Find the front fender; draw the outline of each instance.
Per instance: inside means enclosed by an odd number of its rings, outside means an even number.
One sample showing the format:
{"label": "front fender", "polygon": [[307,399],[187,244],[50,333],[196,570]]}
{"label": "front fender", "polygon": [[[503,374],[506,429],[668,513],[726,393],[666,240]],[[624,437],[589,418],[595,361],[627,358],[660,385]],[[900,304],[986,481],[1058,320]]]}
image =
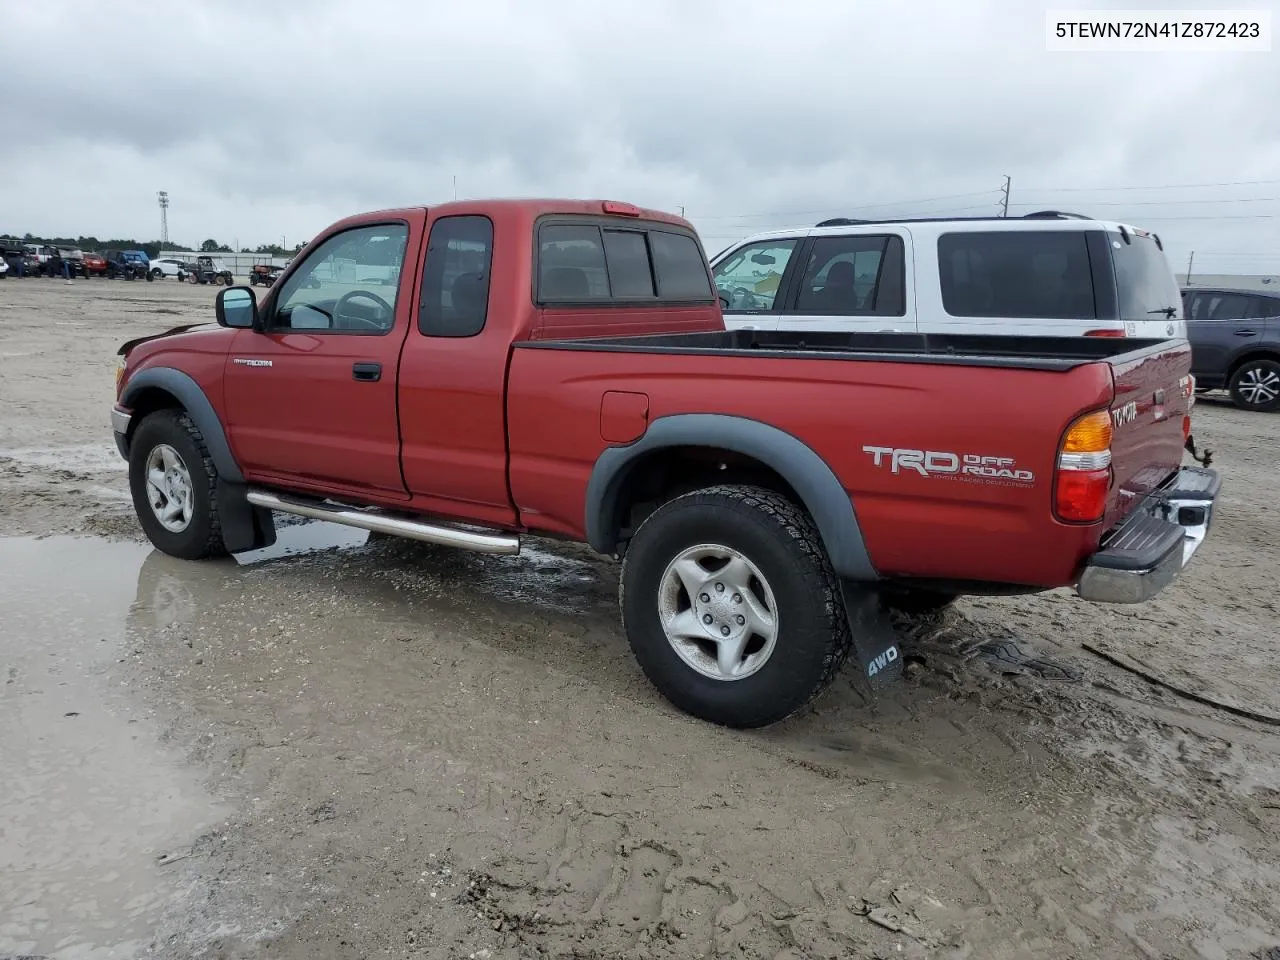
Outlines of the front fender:
{"label": "front fender", "polygon": [[763,422],[722,414],[682,414],[656,419],[640,439],[626,446],[610,447],[601,453],[592,471],[586,493],[585,528],[589,545],[599,553],[615,553],[620,525],[619,500],[630,472],[647,456],[664,448],[707,447],[728,450],[754,459],[779,474],[792,487],[815,522],[836,574],[851,580],[870,581],[879,579],[865,546],[853,503],[835,473],[811,447],[789,433]]}
{"label": "front fender", "polygon": [[120,405],[130,408],[146,389],[160,389],[175,397],[187,412],[203,436],[207,448],[220,477],[228,482],[244,484],[243,474],[233,455],[220,420],[213,406],[198,383],[186,373],[170,367],[149,367],[138,372],[128,379],[120,398]]}

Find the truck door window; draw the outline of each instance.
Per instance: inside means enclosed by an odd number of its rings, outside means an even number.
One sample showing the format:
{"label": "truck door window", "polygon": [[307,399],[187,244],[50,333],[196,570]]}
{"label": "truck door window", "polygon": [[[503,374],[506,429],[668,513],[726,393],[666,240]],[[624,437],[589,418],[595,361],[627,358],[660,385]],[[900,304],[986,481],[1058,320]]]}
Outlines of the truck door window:
{"label": "truck door window", "polygon": [[382,335],[394,328],[400,273],[408,237],[408,227],[401,222],[353,228],[328,238],[312,253],[281,289],[269,327],[275,330],[293,330],[354,335]]}
{"label": "truck door window", "polygon": [[905,314],[905,271],[902,239],[894,234],[821,237],[813,241],[796,301],[795,313],[828,316],[850,316],[867,315],[900,316]]}
{"label": "truck door window", "polygon": [[418,320],[419,331],[426,336],[457,337],[475,336],[483,330],[487,319],[493,240],[493,224],[486,216],[445,216],[434,223],[430,232],[421,285]]}
{"label": "truck door window", "polygon": [[776,241],[765,241],[747,245],[719,260],[713,269],[714,280],[718,293],[729,301],[729,310],[733,312],[760,312],[773,310],[780,283],[797,243],[794,239]]}

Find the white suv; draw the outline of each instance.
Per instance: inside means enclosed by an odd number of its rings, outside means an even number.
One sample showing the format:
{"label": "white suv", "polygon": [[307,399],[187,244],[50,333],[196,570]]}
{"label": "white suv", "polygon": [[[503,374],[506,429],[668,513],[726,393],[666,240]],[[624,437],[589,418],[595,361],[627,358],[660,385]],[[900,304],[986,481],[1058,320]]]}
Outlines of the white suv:
{"label": "white suv", "polygon": [[1182,299],[1158,236],[1130,226],[1050,210],[1017,218],[944,219],[883,221],[829,220],[812,227],[757,234],[715,256],[711,265],[728,329],[1066,336],[1076,335],[1162,338],[1186,338]]}
{"label": "white suv", "polygon": [[186,274],[183,261],[175,258],[151,259],[149,264],[151,276],[157,281],[165,277],[175,277],[180,281],[184,279]]}

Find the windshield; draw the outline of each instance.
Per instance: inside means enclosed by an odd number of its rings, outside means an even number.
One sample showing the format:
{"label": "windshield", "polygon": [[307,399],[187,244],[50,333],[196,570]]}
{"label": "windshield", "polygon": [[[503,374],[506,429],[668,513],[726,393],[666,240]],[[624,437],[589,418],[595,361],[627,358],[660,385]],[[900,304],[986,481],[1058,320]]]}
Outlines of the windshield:
{"label": "windshield", "polygon": [[1116,274],[1120,319],[1126,321],[1142,321],[1160,318],[1160,312],[1168,308],[1174,308],[1169,319],[1184,319],[1182,299],[1176,281],[1163,252],[1150,234],[1140,231],[1132,231],[1127,244],[1119,232],[1108,233]]}

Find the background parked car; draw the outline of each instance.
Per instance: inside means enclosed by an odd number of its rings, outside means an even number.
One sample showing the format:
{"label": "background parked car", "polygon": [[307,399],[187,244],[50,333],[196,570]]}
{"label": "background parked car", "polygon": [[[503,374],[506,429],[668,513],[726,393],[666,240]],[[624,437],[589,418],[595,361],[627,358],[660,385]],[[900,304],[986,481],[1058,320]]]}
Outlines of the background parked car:
{"label": "background parked car", "polygon": [[107,277],[112,279],[119,278],[128,280],[145,278],[149,281],[153,279],[150,270],[150,264],[145,252],[136,250],[109,250],[104,254],[107,261]]}
{"label": "background parked car", "polygon": [[[77,246],[58,246],[56,250],[62,261],[70,266],[69,276],[73,277],[86,275],[83,264],[84,254]],[[54,275],[62,275],[61,269]]]}
{"label": "background parked car", "polygon": [[1193,349],[1192,371],[1200,390],[1226,389],[1237,406],[1247,410],[1280,411],[1280,296],[1245,290],[1194,287],[1181,290],[1189,338]]}
{"label": "background parked car", "polygon": [[86,277],[91,276],[106,276],[108,269],[108,264],[106,259],[103,254],[96,252],[90,252],[83,255],[82,264],[82,268]]}
{"label": "background parked car", "polygon": [[182,282],[186,277],[187,271],[185,263],[181,260],[174,258],[164,258],[150,261],[150,272],[153,280],[158,280],[167,277],[173,277]]}

